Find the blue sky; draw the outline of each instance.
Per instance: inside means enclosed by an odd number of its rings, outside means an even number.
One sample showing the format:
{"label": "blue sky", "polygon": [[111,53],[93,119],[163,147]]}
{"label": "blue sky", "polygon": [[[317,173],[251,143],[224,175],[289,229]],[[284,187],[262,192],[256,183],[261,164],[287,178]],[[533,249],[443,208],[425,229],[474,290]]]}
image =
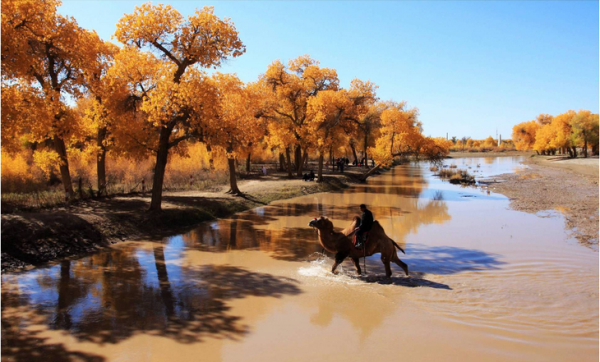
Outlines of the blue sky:
{"label": "blue sky", "polygon": [[[479,139],[495,134],[497,128],[504,138],[509,138],[513,124],[533,119],[540,113],[558,114],[570,109],[588,109],[598,114],[599,100],[599,9],[597,1],[515,1],[499,2],[485,1],[378,2],[342,1],[322,2],[296,1],[285,2],[199,1],[159,1],[170,4],[184,15],[192,14],[196,8],[213,5],[218,16],[232,18],[247,49],[245,54],[228,62],[220,71],[237,73],[243,81],[254,81],[274,59],[286,60],[308,53],[324,66],[337,69],[341,84],[346,87],[354,77],[372,81],[379,85],[380,99],[406,100],[410,106],[419,108],[426,136],[469,136]],[[131,13],[142,1],[74,1],[64,0],[59,12],[75,17],[82,27],[95,30],[106,40],[114,33],[116,22],[126,13]]]}

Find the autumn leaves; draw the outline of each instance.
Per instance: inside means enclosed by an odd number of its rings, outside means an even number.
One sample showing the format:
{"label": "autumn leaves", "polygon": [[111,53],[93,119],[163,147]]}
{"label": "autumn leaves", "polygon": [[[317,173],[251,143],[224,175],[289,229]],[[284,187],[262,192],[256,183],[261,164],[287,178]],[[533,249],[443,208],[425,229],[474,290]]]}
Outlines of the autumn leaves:
{"label": "autumn leaves", "polygon": [[152,189],[151,210],[160,211],[165,170],[171,152],[185,153],[186,146],[200,141],[210,148],[224,149],[228,158],[231,192],[239,195],[235,166],[237,155],[259,142],[286,156],[289,174],[300,173],[309,154],[318,155],[320,181],[325,154],[344,145],[351,145],[373,155],[378,164],[388,164],[394,156],[405,155],[439,157],[447,153],[447,148],[435,140],[422,136],[416,110],[405,109],[405,103],[379,102],[374,83],[354,80],[348,89],[341,88],[335,69],[322,67],[308,56],[301,56],[285,65],[279,61],[272,62],[256,82],[244,83],[233,74],[205,73],[206,68],[218,68],[224,60],[243,55],[245,48],[233,23],[215,16],[212,8],[206,7],[185,18],[169,5],[143,4],[119,21],[114,36],[123,46],[119,47],[78,26],[74,19],[59,15],[56,11],[59,2],[54,0],[34,1],[2,0],[2,134],[3,150],[17,150],[24,142],[39,144],[51,149],[56,157],[48,157],[46,162],[59,164],[65,191],[73,195],[67,155],[75,149],[92,148],[97,155],[98,193],[106,187],[105,156],[109,152],[134,159],[155,155],[156,159]]}
{"label": "autumn leaves", "polygon": [[577,112],[570,110],[554,117],[548,114],[541,114],[534,120],[518,124],[513,127],[513,132],[512,137],[517,150],[534,150],[539,153],[544,154],[554,154],[558,152],[563,154],[567,154],[571,157],[577,157],[579,147],[586,158],[588,156],[588,148],[592,148],[592,153],[598,155],[599,129],[599,116],[586,110],[581,110]]}

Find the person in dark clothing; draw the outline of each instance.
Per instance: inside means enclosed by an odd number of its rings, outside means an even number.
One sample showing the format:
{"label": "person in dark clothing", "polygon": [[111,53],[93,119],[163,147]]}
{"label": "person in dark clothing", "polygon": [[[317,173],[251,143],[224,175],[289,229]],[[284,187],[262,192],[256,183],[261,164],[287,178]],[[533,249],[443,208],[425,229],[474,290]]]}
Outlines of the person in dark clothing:
{"label": "person in dark clothing", "polygon": [[310,173],[305,173],[303,176],[303,180],[306,181],[314,181],[315,177],[315,174],[313,170],[311,170]]}
{"label": "person in dark clothing", "polygon": [[374,220],[372,212],[368,210],[365,204],[361,204],[360,209],[362,212],[360,225],[355,229],[356,235],[356,242],[355,247],[359,249],[363,247],[366,241],[367,233],[371,230]]}

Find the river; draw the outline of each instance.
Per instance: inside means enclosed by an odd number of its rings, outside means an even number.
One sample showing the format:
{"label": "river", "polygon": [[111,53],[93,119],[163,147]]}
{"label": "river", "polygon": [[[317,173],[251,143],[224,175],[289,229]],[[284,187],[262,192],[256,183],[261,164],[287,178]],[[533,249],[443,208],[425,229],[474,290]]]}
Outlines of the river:
{"label": "river", "polygon": [[[442,181],[424,163],[398,166],[386,173],[337,193],[316,194],[283,201],[235,215],[231,218],[202,224],[188,233],[155,242],[127,242],[86,258],[62,261],[26,271],[2,274],[2,354],[3,360],[78,361],[363,361],[375,360],[440,361],[598,361],[598,252],[578,244],[565,228],[560,209],[535,215],[511,210],[507,197],[474,187],[465,188]],[[351,261],[344,262],[339,275],[329,274],[333,256],[323,256],[314,231],[306,225],[312,218],[325,214],[337,228],[346,227],[361,203],[367,203],[388,234],[407,251],[399,257],[410,266],[409,278],[392,263],[393,277],[387,280],[378,254],[367,259],[367,276],[357,278]],[[477,178],[522,170],[518,157],[454,159],[446,162],[475,174]]]}

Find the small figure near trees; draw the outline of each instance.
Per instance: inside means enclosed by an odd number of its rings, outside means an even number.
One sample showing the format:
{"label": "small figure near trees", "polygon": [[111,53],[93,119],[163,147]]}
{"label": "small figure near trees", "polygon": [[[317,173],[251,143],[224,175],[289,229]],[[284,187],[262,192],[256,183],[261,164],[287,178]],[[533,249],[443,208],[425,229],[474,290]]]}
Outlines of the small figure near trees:
{"label": "small figure near trees", "polygon": [[314,171],[312,170],[309,171],[311,172],[303,174],[303,180],[306,181],[314,181],[315,177],[316,177]]}

